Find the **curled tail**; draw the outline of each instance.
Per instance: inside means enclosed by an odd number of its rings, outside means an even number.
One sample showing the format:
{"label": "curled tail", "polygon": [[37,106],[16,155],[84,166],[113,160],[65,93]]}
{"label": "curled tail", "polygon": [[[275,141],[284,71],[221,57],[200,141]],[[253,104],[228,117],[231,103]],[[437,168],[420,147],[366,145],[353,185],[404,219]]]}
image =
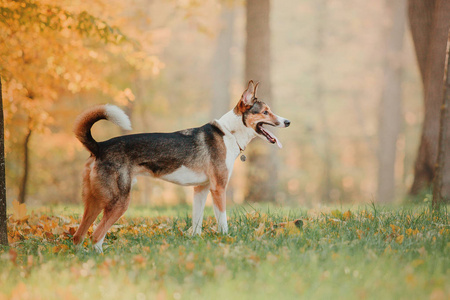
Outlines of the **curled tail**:
{"label": "curled tail", "polygon": [[91,108],[85,111],[79,115],[75,122],[74,128],[74,132],[76,136],[80,141],[94,156],[98,156],[99,148],[98,143],[94,140],[91,134],[91,128],[93,124],[100,120],[104,119],[108,120],[112,122],[120,127],[125,130],[131,130],[131,123],[127,115],[118,107],[114,105],[107,104],[105,105],[99,105]]}

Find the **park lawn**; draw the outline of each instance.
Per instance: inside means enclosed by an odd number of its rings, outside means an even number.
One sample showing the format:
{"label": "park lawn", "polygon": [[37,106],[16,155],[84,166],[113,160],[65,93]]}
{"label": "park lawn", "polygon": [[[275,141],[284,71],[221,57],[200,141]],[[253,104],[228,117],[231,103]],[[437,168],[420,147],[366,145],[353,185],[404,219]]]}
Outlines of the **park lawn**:
{"label": "park lawn", "polygon": [[[216,223],[209,208],[204,223],[204,232],[201,237],[191,237],[186,233],[191,224],[190,208],[186,206],[154,209],[147,218],[140,207],[132,208],[112,229],[105,240],[103,256],[90,251],[89,241],[85,241],[83,248],[77,250],[69,240],[79,220],[72,210],[44,211],[14,216],[22,221],[9,217],[11,248],[0,248],[0,299],[247,299],[450,299],[450,226],[448,212],[433,213],[425,206],[402,208],[386,208],[373,206],[319,211],[244,205],[233,207],[229,213],[229,236],[216,233]],[[295,219],[303,220],[294,224]]]}

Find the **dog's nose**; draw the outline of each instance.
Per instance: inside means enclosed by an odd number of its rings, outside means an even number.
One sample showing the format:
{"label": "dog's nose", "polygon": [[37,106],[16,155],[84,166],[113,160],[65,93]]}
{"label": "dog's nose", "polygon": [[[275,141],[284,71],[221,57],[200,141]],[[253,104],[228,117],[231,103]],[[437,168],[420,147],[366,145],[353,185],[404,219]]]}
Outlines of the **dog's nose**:
{"label": "dog's nose", "polygon": [[285,127],[289,127],[290,123],[290,121],[288,120],[286,120],[284,121]]}

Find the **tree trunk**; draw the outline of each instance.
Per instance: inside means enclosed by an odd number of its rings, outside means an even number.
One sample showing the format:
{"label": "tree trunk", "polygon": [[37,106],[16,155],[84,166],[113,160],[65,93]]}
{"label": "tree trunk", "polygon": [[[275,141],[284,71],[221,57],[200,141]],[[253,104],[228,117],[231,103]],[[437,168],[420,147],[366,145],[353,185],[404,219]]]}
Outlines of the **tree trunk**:
{"label": "tree trunk", "polygon": [[[246,33],[247,37],[246,41],[245,58],[245,82],[252,80],[261,82],[259,87],[257,96],[260,100],[265,101],[273,108],[274,106],[271,90],[271,68],[270,31],[270,0],[247,0],[246,7]],[[277,165],[275,159],[276,155],[274,146],[268,144],[257,138],[248,148],[247,152],[248,156],[248,176],[246,198],[252,201],[263,202],[271,202],[275,200],[278,178]]]}
{"label": "tree trunk", "polygon": [[[424,86],[424,93],[425,115],[423,123],[422,134],[418,154],[415,165],[414,176],[414,181],[410,191],[411,194],[417,194],[423,189],[429,186],[434,176],[435,165],[437,157],[438,148],[440,109],[442,102],[442,95],[446,44],[448,31],[450,26],[450,0],[421,1],[424,3],[414,0],[410,0],[410,24],[417,55],[419,66],[425,64],[424,70],[421,69]],[[444,196],[450,196],[450,169],[448,166],[443,172],[443,190]],[[427,29],[420,27],[425,24],[429,24],[429,16],[431,16],[431,23],[429,32],[423,32]],[[450,139],[447,139],[446,148],[450,147]],[[446,160],[450,159],[450,153],[446,153]],[[449,122],[444,126],[450,126]]]}
{"label": "tree trunk", "polygon": [[434,9],[438,0],[409,0],[408,7],[408,14],[411,32],[415,49],[421,77],[424,83],[430,38],[430,34],[432,29],[432,22],[434,13]]}
{"label": "tree trunk", "polygon": [[18,199],[19,203],[25,203],[26,199],[26,195],[28,179],[29,171],[29,143],[32,132],[32,129],[30,128],[25,138],[23,147],[24,153],[24,157],[23,174],[20,185],[19,190],[19,194]]}
{"label": "tree trunk", "polygon": [[0,80],[0,245],[8,245],[7,226],[7,221],[6,208],[7,210],[6,201],[6,193],[5,170],[5,164],[4,141],[4,124],[3,109],[2,88],[1,77]]}
{"label": "tree trunk", "polygon": [[449,30],[447,42],[446,58],[444,82],[444,88],[443,99],[441,108],[440,123],[439,139],[438,148],[438,157],[436,165],[435,175],[433,185],[433,203],[432,201],[433,208],[437,209],[441,204],[444,200],[443,187],[444,184],[443,179],[443,172],[446,168],[446,162],[448,165],[449,161],[446,161],[446,151],[448,154],[449,150],[446,139],[448,129],[446,125],[449,121],[448,117],[448,113],[450,102],[450,60],[449,56],[450,48],[450,32]]}
{"label": "tree trunk", "polygon": [[212,119],[218,119],[230,109],[230,84],[232,68],[230,48],[232,47],[235,13],[235,10],[233,6],[224,4],[221,13],[221,29],[217,38],[217,42],[212,64],[213,94],[210,114]]}
{"label": "tree trunk", "polygon": [[395,195],[395,173],[396,145],[401,125],[401,114],[402,82],[401,78],[402,66],[402,52],[406,18],[406,0],[400,0],[394,1],[386,0],[387,10],[391,24],[387,29],[386,35],[386,56],[384,66],[383,90],[381,99],[378,132],[379,136],[378,157],[378,177],[377,198],[378,202],[389,203],[394,201]]}
{"label": "tree trunk", "polygon": [[315,78],[315,97],[318,107],[319,117],[322,129],[323,155],[323,174],[321,188],[322,193],[321,198],[324,202],[331,202],[331,194],[332,184],[331,180],[332,176],[332,157],[330,129],[328,123],[328,118],[326,110],[326,96],[325,98],[326,89],[322,61],[325,44],[325,35],[327,0],[315,0],[316,30],[314,49],[316,54],[316,60],[314,68]]}

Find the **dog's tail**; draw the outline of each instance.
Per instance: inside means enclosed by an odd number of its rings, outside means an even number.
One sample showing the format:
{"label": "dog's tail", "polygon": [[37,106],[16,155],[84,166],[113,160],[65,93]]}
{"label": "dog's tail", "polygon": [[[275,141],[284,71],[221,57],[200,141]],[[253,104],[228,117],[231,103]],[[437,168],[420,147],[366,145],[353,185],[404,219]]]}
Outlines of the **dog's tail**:
{"label": "dog's tail", "polygon": [[97,156],[99,151],[99,146],[97,142],[93,139],[91,132],[91,127],[98,121],[104,119],[108,120],[112,122],[120,127],[125,130],[131,130],[131,123],[127,115],[118,107],[114,105],[107,104],[105,105],[99,105],[91,108],[85,111],[79,115],[75,122],[74,128],[74,132],[76,136],[85,147],[95,156]]}

